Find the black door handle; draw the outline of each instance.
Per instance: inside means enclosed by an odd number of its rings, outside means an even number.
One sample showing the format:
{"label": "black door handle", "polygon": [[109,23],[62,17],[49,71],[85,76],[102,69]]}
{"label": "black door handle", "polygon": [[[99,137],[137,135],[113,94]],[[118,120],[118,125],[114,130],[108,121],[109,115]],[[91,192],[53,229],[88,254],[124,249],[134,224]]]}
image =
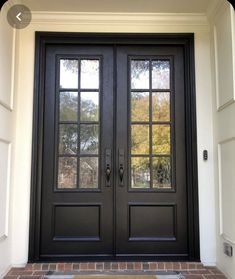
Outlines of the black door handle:
{"label": "black door handle", "polygon": [[106,187],[111,187],[111,180],[112,164],[111,166],[112,160],[111,151],[110,149],[106,149],[105,154],[105,169],[106,183]]}
{"label": "black door handle", "polygon": [[[106,178],[107,184],[110,182],[111,170],[109,164],[107,164],[106,167]],[[110,186],[110,185],[106,185],[109,186]]]}
{"label": "black door handle", "polygon": [[124,151],[123,149],[119,149],[119,171],[118,169],[119,173],[119,184],[120,186],[124,186],[124,162],[125,164],[124,159]]}
{"label": "black door handle", "polygon": [[123,185],[123,180],[124,172],[124,168],[122,164],[120,164],[119,169],[119,175],[120,181],[120,185]]}

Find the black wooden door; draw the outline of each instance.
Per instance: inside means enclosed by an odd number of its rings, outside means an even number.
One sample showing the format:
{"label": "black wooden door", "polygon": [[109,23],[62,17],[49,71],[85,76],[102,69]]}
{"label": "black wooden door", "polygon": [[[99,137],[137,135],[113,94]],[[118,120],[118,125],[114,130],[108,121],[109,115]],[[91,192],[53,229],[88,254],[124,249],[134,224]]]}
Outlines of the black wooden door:
{"label": "black wooden door", "polygon": [[43,104],[44,109],[42,153],[42,183],[40,217],[40,245],[38,253],[42,259],[54,257],[63,258],[92,257],[153,256],[189,258],[189,234],[186,173],[186,160],[185,64],[184,49],[180,46],[153,46],[97,45],[70,45],[53,44],[46,47],[45,64],[45,82]]}
{"label": "black wooden door", "polygon": [[41,228],[41,242],[40,251],[41,257],[85,255],[113,255],[113,184],[112,173],[107,181],[106,176],[106,163],[109,172],[112,167],[113,127],[113,49],[109,47],[97,47],[83,45],[74,47],[52,46],[48,47],[46,52],[45,95],[44,127],[43,144]]}
{"label": "black wooden door", "polygon": [[117,215],[116,240],[117,254],[144,255],[163,255],[188,256],[187,196],[186,181],[185,116],[184,61],[182,48],[178,47],[145,46],[131,47],[118,47],[117,58],[117,130],[116,161],[118,168],[116,179],[116,203]]}

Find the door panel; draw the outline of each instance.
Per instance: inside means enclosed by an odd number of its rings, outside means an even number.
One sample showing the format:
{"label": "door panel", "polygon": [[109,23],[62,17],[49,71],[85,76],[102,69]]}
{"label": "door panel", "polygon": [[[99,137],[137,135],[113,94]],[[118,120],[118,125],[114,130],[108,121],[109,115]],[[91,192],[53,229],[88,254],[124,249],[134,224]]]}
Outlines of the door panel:
{"label": "door panel", "polygon": [[[41,255],[72,255],[113,254],[113,187],[106,187],[105,167],[105,148],[109,150],[111,156],[113,145],[113,93],[113,49],[108,47],[79,46],[73,47],[51,46],[47,48],[46,56],[44,134],[43,141],[43,159],[41,231],[41,244],[40,251]],[[112,182],[112,175],[109,180]]]}
{"label": "door panel", "polygon": [[116,225],[116,240],[117,254],[154,254],[188,256],[187,205],[185,143],[185,124],[184,67],[183,50],[179,47],[132,47],[125,46],[117,48],[117,135],[117,154],[120,147],[125,155],[123,185],[120,185],[120,178],[117,174],[116,201],[117,214]]}

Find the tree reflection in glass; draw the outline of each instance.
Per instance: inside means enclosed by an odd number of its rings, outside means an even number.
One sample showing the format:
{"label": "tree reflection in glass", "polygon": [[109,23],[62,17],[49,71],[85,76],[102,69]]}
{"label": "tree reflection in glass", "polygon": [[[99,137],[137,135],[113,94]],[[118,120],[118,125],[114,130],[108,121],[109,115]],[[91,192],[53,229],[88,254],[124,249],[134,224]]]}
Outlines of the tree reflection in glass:
{"label": "tree reflection in glass", "polygon": [[97,92],[81,92],[81,102],[80,107],[81,105],[80,114],[80,120],[83,121],[98,121],[99,119],[99,93]]}
{"label": "tree reflection in glass", "polygon": [[131,160],[131,184],[132,188],[149,188],[150,186],[150,173],[149,158],[139,157],[132,157]]}
{"label": "tree reflection in glass", "polygon": [[83,157],[81,158],[80,159],[80,173],[79,188],[98,188],[98,158],[96,157]]}
{"label": "tree reflection in glass", "polygon": [[97,125],[81,124],[80,127],[80,153],[83,154],[98,154],[99,140],[99,126]]}
{"label": "tree reflection in glass", "polygon": [[60,92],[60,121],[77,121],[78,99],[78,93],[76,92]]}
{"label": "tree reflection in glass", "polygon": [[73,157],[61,157],[59,158],[58,169],[58,188],[76,188],[77,186],[77,158]]}
{"label": "tree reflection in glass", "polygon": [[153,188],[166,189],[172,188],[171,187],[171,168],[170,157],[155,157],[157,158],[153,158]]}

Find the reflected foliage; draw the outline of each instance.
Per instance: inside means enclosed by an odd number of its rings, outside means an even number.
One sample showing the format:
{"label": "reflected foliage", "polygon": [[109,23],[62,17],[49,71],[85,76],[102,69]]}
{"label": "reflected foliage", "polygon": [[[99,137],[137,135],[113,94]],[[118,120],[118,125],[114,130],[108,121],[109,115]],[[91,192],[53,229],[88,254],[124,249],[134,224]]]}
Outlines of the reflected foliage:
{"label": "reflected foliage", "polygon": [[153,158],[153,187],[156,188],[171,188],[171,169],[170,158],[168,157],[160,157],[156,158]]}
{"label": "reflected foliage", "polygon": [[99,126],[97,125],[87,125],[84,124],[80,125],[80,153],[83,154],[98,154],[99,140]]}
{"label": "reflected foliage", "polygon": [[150,186],[150,171],[149,158],[137,157],[133,157],[131,160],[131,182],[132,188],[149,188]]}
{"label": "reflected foliage", "polygon": [[78,99],[78,93],[74,92],[60,92],[60,121],[77,121]]}
{"label": "reflected foliage", "polygon": [[79,188],[98,188],[98,158],[92,157],[82,157],[84,158],[80,158],[80,173]]}
{"label": "reflected foliage", "polygon": [[157,61],[153,61],[152,64],[152,88],[157,89],[170,89],[170,65],[169,61],[159,60]]}
{"label": "reflected foliage", "polygon": [[71,124],[60,124],[59,129],[59,153],[62,154],[70,154],[70,155],[78,153],[77,152],[77,125]]}
{"label": "reflected foliage", "polygon": [[77,159],[72,157],[72,158],[61,157],[59,158],[58,171],[58,188],[76,188],[77,186]]}
{"label": "reflected foliage", "polygon": [[148,121],[149,119],[149,93],[139,92],[136,93],[132,92],[131,99],[131,120],[134,121]]}

